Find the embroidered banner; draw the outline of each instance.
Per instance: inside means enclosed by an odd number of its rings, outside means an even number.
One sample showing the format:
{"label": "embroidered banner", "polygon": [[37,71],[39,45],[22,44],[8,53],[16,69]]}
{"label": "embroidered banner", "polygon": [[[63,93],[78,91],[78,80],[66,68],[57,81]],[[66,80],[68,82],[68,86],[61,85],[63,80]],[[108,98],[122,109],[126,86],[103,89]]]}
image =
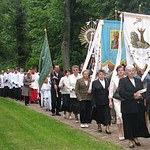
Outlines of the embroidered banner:
{"label": "embroidered banner", "polygon": [[[120,21],[104,20],[104,22],[102,30],[102,65],[103,67],[108,64],[114,65],[116,64],[116,60],[119,46],[119,35],[120,25]],[[121,62],[125,62],[126,57],[125,52],[124,45],[122,45],[122,51],[121,58]]]}
{"label": "embroidered banner", "polygon": [[150,17],[149,15],[137,14],[123,12],[124,18],[124,22],[123,26],[125,43],[126,53],[127,64],[131,64],[136,65],[137,68],[144,69],[149,65],[150,60]]}

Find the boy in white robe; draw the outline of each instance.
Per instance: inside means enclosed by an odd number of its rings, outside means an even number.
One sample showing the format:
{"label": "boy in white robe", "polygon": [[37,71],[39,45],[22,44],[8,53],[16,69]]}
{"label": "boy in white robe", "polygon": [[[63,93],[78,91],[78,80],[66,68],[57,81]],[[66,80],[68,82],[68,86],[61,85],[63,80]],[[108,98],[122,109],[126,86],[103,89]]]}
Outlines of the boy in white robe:
{"label": "boy in white robe", "polygon": [[51,110],[52,106],[51,105],[51,85],[48,79],[49,78],[46,78],[41,88],[41,107],[43,107],[47,110],[45,111]]}

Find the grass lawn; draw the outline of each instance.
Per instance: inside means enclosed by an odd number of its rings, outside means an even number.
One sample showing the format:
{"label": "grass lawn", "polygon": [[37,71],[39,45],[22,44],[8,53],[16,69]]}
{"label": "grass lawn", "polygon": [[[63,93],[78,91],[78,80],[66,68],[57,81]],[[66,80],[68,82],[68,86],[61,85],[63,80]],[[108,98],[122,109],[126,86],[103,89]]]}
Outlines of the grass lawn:
{"label": "grass lawn", "polygon": [[119,150],[123,149],[117,146],[116,146],[111,143],[103,141],[98,140],[95,138],[85,133],[72,128],[59,122],[52,118],[50,118],[34,111],[24,106],[22,106],[10,100],[4,99],[5,98],[0,98],[0,150]]}

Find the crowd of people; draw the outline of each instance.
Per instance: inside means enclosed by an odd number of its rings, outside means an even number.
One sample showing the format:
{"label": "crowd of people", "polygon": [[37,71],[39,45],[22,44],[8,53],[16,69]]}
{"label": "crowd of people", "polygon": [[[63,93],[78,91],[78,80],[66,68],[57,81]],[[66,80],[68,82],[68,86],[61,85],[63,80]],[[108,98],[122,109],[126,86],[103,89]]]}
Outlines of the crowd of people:
{"label": "crowd of people", "polygon": [[[40,89],[38,84],[39,76],[37,69],[33,68],[25,73],[22,68],[18,69],[9,69],[6,71],[0,71],[0,97],[9,97],[16,100],[23,100],[26,106],[33,103],[39,103],[41,107],[45,108],[46,111],[50,111],[52,116],[59,116],[63,115],[64,119],[70,119],[75,118],[75,122],[80,122],[81,128],[88,128],[94,119],[97,124],[98,132],[103,132],[103,126],[105,126],[105,134],[111,134],[111,124],[114,118],[116,119],[116,123],[118,126],[118,136],[120,140],[129,139],[129,148],[134,148],[136,144],[136,146],[142,146],[137,137],[142,137],[146,138],[150,137],[148,129],[149,124],[147,115],[150,111],[149,105],[150,97],[150,75],[149,73],[143,82],[140,79],[142,75],[143,71],[136,71],[135,66],[129,66],[119,65],[116,69],[117,75],[111,79],[111,72],[106,72],[102,69],[98,71],[96,78],[91,84],[92,69],[88,69],[81,72],[78,65],[73,65],[71,70],[64,70],[64,76],[62,71],[60,71],[59,65],[55,65],[53,70],[51,71]],[[111,112],[114,110],[115,114]],[[92,85],[90,90],[90,84]],[[115,96],[117,93],[118,97]]]}

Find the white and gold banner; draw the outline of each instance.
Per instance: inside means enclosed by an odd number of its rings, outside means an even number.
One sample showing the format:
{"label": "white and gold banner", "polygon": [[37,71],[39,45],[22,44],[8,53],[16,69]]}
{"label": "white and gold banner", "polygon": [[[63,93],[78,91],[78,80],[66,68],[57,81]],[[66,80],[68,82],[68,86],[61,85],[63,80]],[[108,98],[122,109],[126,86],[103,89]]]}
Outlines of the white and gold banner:
{"label": "white and gold banner", "polygon": [[124,19],[123,28],[124,33],[125,45],[126,52],[126,56],[127,66],[129,63],[129,65],[133,64],[137,66],[137,68],[142,69],[146,69],[146,67],[148,72],[150,68],[150,17],[149,15],[137,14],[123,12]]}

